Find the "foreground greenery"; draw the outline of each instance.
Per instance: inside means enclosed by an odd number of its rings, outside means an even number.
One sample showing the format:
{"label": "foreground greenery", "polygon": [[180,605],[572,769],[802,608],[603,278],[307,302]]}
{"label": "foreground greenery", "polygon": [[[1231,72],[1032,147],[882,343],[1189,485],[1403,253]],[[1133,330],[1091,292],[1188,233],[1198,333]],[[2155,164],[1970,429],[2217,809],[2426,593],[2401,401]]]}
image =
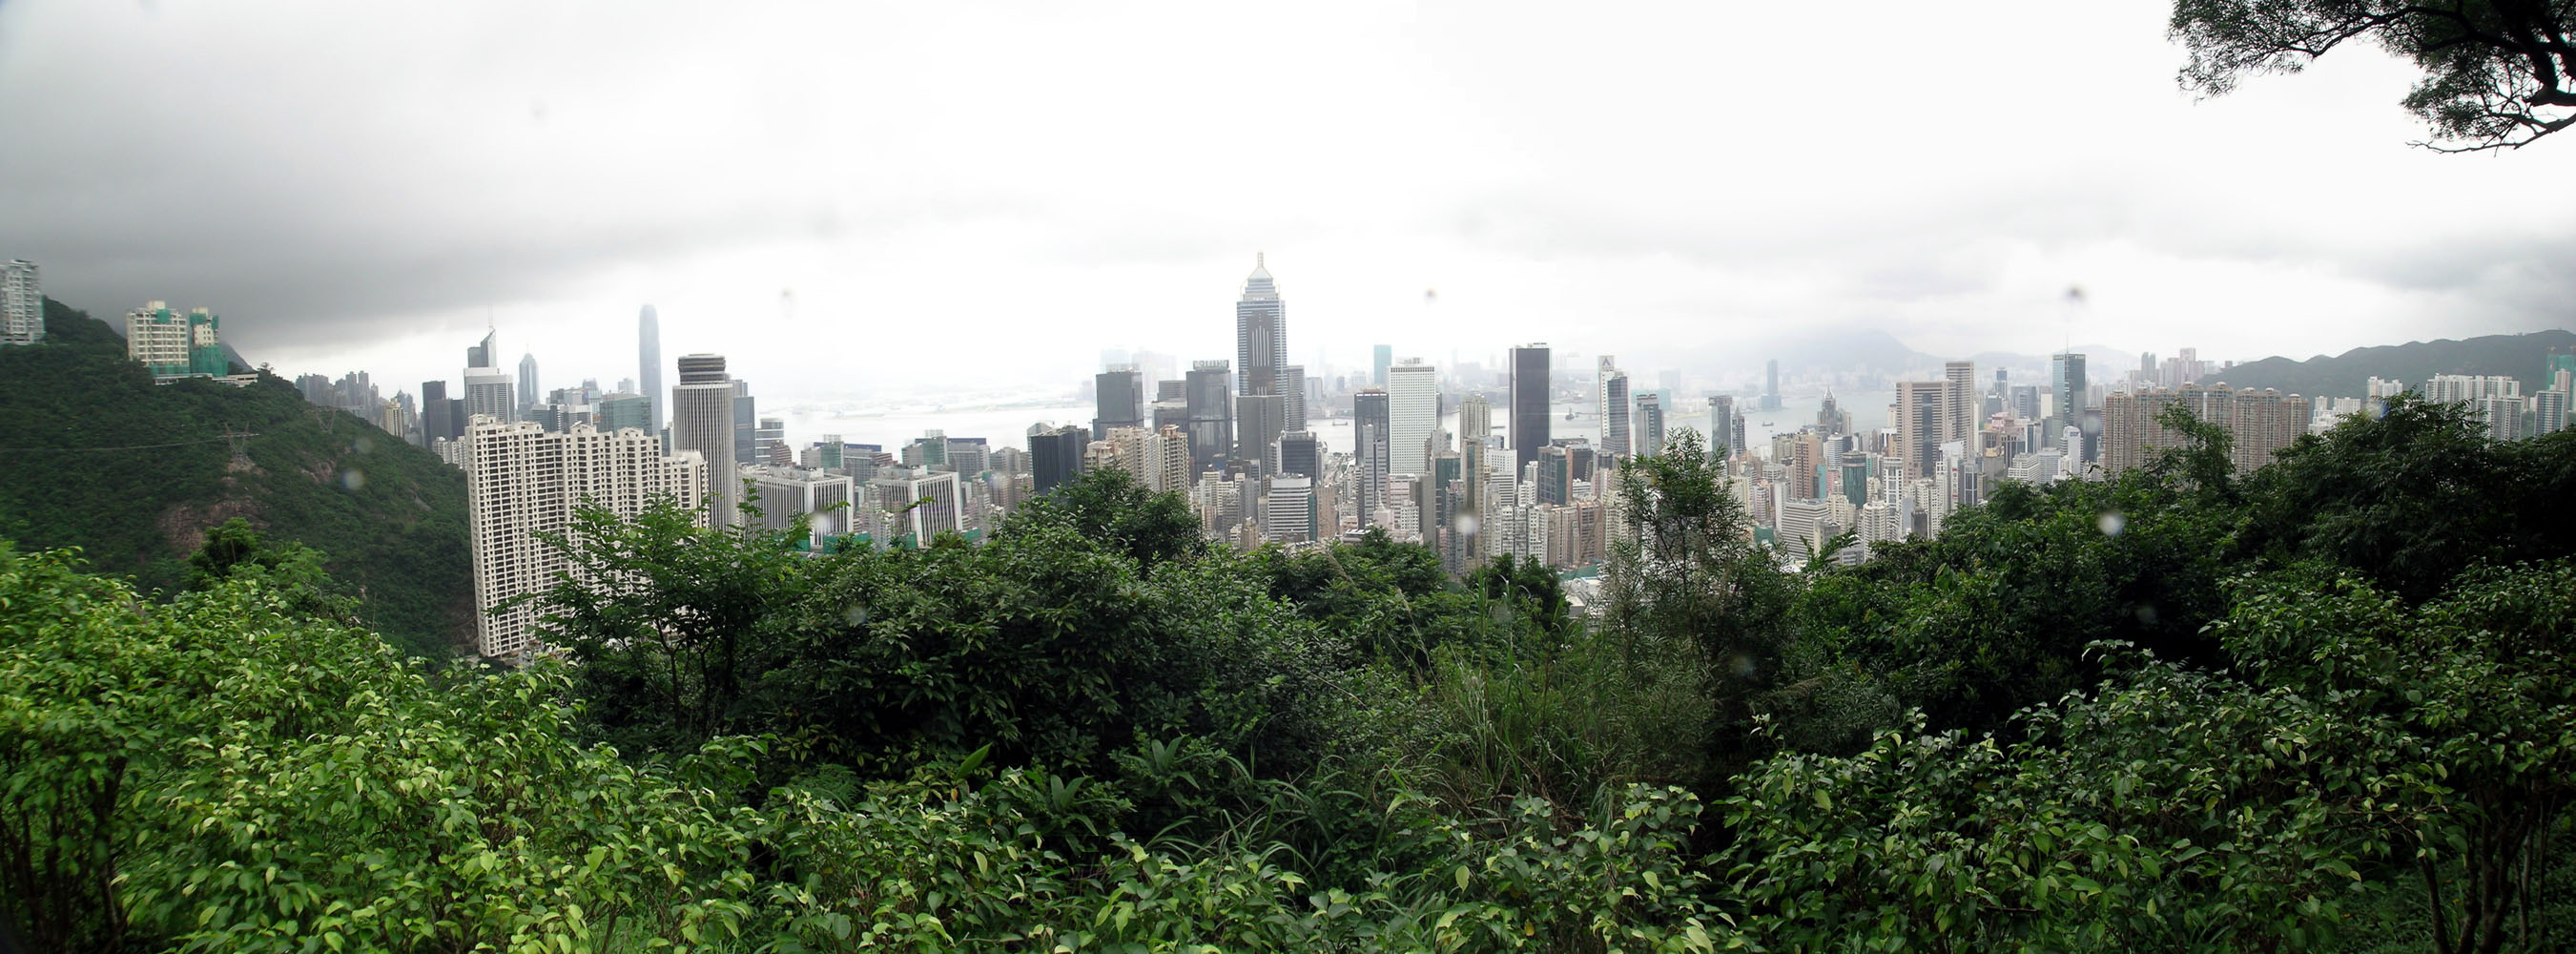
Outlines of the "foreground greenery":
{"label": "foreground greenery", "polygon": [[[445,659],[472,633],[472,611],[464,475],[430,454],[344,412],[311,405],[286,381],[267,376],[243,389],[196,379],[160,385],[125,355],[125,341],[104,323],[48,299],[46,343],[0,350],[0,489],[0,536],[32,549],[77,547],[96,570],[130,578],[142,592],[176,592],[190,584],[189,556],[214,529],[238,517],[272,538],[301,542],[329,553],[328,572],[356,597],[365,623],[409,653]],[[241,442],[249,466],[236,466],[227,432],[257,435]]]}
{"label": "foreground greenery", "polygon": [[385,647],[302,547],[225,535],[194,564],[206,585],[164,606],[57,553],[0,553],[0,917],[37,950],[1541,950],[2554,950],[2570,944],[2567,800],[2576,781],[2576,572],[2565,500],[2576,487],[2576,434],[2495,446],[2451,410],[2399,401],[2239,480],[2212,431],[2156,468],[2107,482],[2007,490],[1932,541],[1886,546],[1867,564],[1784,574],[1748,537],[1694,437],[1626,472],[1633,521],[1596,616],[1574,618],[1548,571],[1505,561],[1450,582],[1427,551],[1378,539],[1302,553],[1204,550],[1181,503],[1096,474],[1018,513],[984,544],[804,557],[781,535],[709,533],[671,509],[625,524],[594,514],[570,535],[579,569],[541,599],[569,659],[517,671],[426,667]]}

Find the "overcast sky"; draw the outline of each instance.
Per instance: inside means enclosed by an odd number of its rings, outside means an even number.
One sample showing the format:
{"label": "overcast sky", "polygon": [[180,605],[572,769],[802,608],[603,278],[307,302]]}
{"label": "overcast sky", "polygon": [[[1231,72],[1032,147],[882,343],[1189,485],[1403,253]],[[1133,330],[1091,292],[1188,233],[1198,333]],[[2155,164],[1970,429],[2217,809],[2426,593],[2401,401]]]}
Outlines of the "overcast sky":
{"label": "overcast sky", "polygon": [[2423,133],[2397,105],[2413,74],[2374,49],[2341,50],[2304,75],[2254,79],[2229,98],[2195,104],[2172,80],[2185,54],[2164,38],[2165,2],[1523,5],[1513,3],[815,4],[9,0],[0,14],[0,255],[39,261],[49,294],[111,319],[149,298],[216,309],[239,350],[284,372],[370,370],[386,391],[459,375],[463,351],[494,321],[509,359],[535,352],[549,385],[633,376],[637,308],[658,305],[665,355],[718,351],[764,395],[818,396],[995,382],[1073,385],[1106,347],[1148,347],[1184,358],[1232,358],[1232,300],[1259,250],[1288,301],[1290,355],[1359,366],[1374,342],[1444,360],[1536,339],[1654,371],[1658,353],[1869,325],[1933,354],[2051,350],[2065,340],[2238,358],[2576,325],[2576,138],[2502,155],[2445,156],[2407,147]]}

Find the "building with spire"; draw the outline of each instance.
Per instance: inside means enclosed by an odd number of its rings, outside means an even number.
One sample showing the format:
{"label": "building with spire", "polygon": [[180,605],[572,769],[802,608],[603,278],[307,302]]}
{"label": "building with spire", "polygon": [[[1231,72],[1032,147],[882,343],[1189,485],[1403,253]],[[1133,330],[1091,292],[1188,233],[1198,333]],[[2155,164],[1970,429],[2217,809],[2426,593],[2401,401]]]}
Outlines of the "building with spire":
{"label": "building with spire", "polygon": [[1288,365],[1284,321],[1284,302],[1279,295],[1273,278],[1266,268],[1266,255],[1256,253],[1256,266],[1244,282],[1236,313],[1238,353],[1235,366],[1239,394],[1283,394],[1285,370]]}

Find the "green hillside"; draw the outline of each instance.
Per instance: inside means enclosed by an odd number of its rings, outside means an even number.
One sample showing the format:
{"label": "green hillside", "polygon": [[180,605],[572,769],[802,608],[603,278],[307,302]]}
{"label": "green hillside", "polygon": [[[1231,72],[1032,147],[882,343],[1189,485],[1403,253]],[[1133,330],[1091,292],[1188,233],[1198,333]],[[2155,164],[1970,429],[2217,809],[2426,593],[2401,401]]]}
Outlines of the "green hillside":
{"label": "green hillside", "polygon": [[2234,387],[2272,388],[2305,396],[2361,397],[2370,376],[2401,380],[2416,388],[2436,374],[2506,375],[2520,379],[2526,394],[2541,389],[2545,358],[2551,349],[2576,348],[2576,334],[2562,329],[2525,334],[2481,336],[2464,340],[2449,339],[2355,349],[2338,356],[2318,355],[2303,361],[2279,356],[2242,364],[2203,377],[2203,383],[2224,382]]}
{"label": "green hillside", "polygon": [[[132,577],[143,590],[175,591],[186,583],[187,562],[208,529],[238,515],[272,538],[302,543],[328,553],[330,574],[363,596],[365,621],[407,652],[446,656],[470,634],[472,622],[464,476],[435,457],[342,411],[310,405],[288,382],[271,377],[245,389],[197,379],[156,386],[142,368],[124,358],[123,341],[103,322],[48,299],[48,340],[42,347],[0,349],[0,534],[32,547],[79,547],[98,570]],[[256,435],[241,442],[247,462],[236,462],[225,429]]]}

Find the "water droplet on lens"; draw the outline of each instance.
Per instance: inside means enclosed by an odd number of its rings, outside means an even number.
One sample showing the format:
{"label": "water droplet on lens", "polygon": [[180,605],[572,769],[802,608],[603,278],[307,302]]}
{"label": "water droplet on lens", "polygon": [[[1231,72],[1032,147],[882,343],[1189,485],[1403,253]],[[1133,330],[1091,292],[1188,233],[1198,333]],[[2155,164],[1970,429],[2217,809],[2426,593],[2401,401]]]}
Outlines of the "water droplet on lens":
{"label": "water droplet on lens", "polygon": [[2117,511],[2109,511],[2102,514],[2097,521],[2097,527],[2105,536],[2117,536],[2125,529],[2125,517]]}
{"label": "water droplet on lens", "polygon": [[352,491],[360,490],[364,485],[365,479],[361,470],[351,469],[343,472],[340,477],[340,481],[345,488]]}

